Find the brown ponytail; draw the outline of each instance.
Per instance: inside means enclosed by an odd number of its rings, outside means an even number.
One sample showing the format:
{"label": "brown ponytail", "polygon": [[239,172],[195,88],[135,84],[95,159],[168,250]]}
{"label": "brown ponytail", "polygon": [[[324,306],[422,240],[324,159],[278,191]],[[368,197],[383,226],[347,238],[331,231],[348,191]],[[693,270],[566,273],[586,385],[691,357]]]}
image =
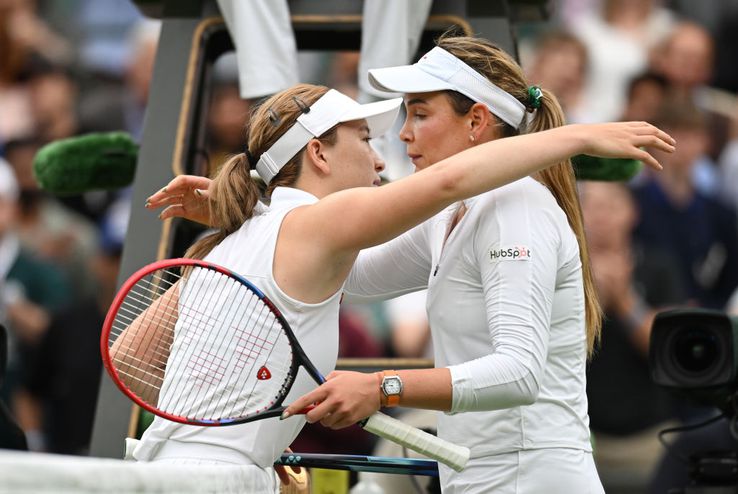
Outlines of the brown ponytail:
{"label": "brown ponytail", "polygon": [[200,239],[187,250],[184,256],[196,259],[201,259],[230,234],[234,232],[248,219],[253,215],[253,211],[260,196],[259,189],[250,175],[250,169],[245,154],[241,153],[232,157],[220,168],[209,189],[211,198],[209,202],[210,213],[210,224],[220,225],[218,231]]}
{"label": "brown ponytail", "polygon": [[[229,235],[239,229],[244,222],[253,216],[255,207],[261,196],[259,187],[251,177],[250,163],[245,154],[242,153],[232,157],[222,165],[214,178],[209,190],[212,199],[209,203],[210,211],[210,224],[220,226],[217,231],[195,242],[185,253],[186,257],[202,259],[217,245]],[[254,160],[269,149],[295,122],[305,108],[310,106],[328,91],[328,87],[306,84],[298,84],[271,97],[255,108],[250,118],[248,148]],[[276,186],[293,186],[300,177],[303,149],[290,160],[270,182],[265,193],[268,199]],[[320,140],[335,141],[336,132],[335,127],[322,135]]]}
{"label": "brown ponytail", "polygon": [[[585,315],[588,356],[592,355],[600,334],[602,322],[602,310],[599,303],[591,268],[573,168],[570,160],[566,160],[541,172],[535,177],[549,189],[566,215],[569,223],[578,241],[582,266],[585,303]],[[532,111],[534,102],[530,101],[528,89],[521,67],[505,52],[487,40],[469,37],[456,37],[446,34],[437,41],[437,45],[449,52],[486,77],[494,84],[512,95]],[[555,96],[543,89],[540,104],[529,123],[525,122],[517,129],[501,121],[503,138],[521,133],[532,133],[560,126],[565,124],[564,114]],[[459,114],[465,114],[473,102],[460,93],[448,92],[452,106]]]}
{"label": "brown ponytail", "polygon": [[[536,178],[548,187],[565,213],[578,242],[582,267],[585,302],[585,315],[587,331],[588,355],[591,356],[599,339],[602,322],[602,311],[598,298],[590,262],[579,199],[576,187],[576,181],[571,160],[567,160],[541,171]],[[565,124],[565,119],[563,111],[554,95],[543,88],[543,94],[540,107],[535,111],[534,117],[527,130],[529,133],[536,132],[561,126]]]}

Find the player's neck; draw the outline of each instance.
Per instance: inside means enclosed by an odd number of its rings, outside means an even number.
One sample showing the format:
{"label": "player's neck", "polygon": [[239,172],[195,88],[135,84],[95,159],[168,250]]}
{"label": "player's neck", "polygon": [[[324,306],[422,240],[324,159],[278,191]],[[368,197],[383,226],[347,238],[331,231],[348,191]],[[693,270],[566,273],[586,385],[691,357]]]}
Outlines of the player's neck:
{"label": "player's neck", "polygon": [[315,177],[301,175],[300,177],[293,186],[293,187],[307,192],[320,199],[333,192],[334,192],[329,185],[326,180],[321,180]]}

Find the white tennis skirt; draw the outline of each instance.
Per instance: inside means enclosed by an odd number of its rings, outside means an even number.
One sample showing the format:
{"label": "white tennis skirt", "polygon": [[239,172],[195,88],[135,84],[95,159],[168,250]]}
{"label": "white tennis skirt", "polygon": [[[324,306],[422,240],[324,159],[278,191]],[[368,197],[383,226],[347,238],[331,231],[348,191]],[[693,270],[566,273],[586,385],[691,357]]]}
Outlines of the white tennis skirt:
{"label": "white tennis skirt", "polygon": [[582,450],[566,448],[548,448],[546,449],[526,450],[471,459],[463,471],[458,472],[439,464],[441,486],[444,494],[536,494],[605,494],[598,475],[592,454]]}

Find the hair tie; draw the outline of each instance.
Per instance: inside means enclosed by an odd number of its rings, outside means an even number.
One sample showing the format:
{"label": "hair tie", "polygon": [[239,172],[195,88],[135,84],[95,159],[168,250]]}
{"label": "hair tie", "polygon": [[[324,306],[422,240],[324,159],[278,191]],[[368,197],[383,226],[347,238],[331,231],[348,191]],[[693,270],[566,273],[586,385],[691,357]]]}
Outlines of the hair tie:
{"label": "hair tie", "polygon": [[245,147],[244,150],[244,154],[247,160],[249,167],[250,170],[255,170],[257,162],[258,162],[247,147]]}
{"label": "hair tie", "polygon": [[537,86],[529,86],[527,90],[528,95],[526,107],[529,112],[532,112],[540,108],[543,95],[541,88]]}

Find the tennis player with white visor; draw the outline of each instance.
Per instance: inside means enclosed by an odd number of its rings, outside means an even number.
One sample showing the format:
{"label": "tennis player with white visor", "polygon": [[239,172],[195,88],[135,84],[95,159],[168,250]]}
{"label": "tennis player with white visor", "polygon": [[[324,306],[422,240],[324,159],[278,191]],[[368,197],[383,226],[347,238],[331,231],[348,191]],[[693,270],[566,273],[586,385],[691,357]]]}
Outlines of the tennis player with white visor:
{"label": "tennis player with white visor", "polygon": [[[283,221],[295,208],[311,209],[320,197],[341,188],[342,181],[353,186],[368,186],[379,181],[378,173],[384,166],[371,151],[366,139],[382,134],[391,126],[402,102],[398,99],[360,105],[338,91],[307,85],[289,89],[267,101],[252,119],[250,148],[255,153],[262,149],[257,163],[249,163],[246,155],[238,155],[225,164],[220,173],[223,198],[231,194],[239,198],[232,204],[244,211],[232,211],[234,230],[219,235],[216,246],[207,252],[205,259],[244,275],[277,304],[296,332],[304,349],[319,370],[325,374],[334,368],[337,355],[338,304],[345,275],[334,273],[332,281],[318,275],[317,271],[326,271],[322,257],[328,255],[327,249],[319,246],[317,258],[305,259],[299,253],[316,240],[300,231],[299,221]],[[279,488],[271,464],[290,445],[304,424],[303,418],[282,422],[270,419],[240,425],[213,428],[183,425],[156,417],[131,454],[137,461],[161,461],[173,463],[253,465],[253,472],[243,477],[242,492],[276,492]],[[255,168],[265,182],[274,185],[269,207],[258,201],[258,192],[250,177],[250,168]],[[315,387],[315,383],[301,370],[288,398],[295,397]],[[279,174],[284,165],[302,168],[300,180],[282,186]],[[339,165],[334,165],[335,158],[313,157],[321,153],[346,153]],[[295,287],[293,281],[305,283],[311,277],[317,280],[315,289]],[[304,266],[303,275],[293,275],[295,265]],[[250,190],[229,190],[247,183]],[[333,138],[334,144],[318,140],[326,138],[326,133]],[[281,277],[290,277],[292,282],[276,281]],[[303,151],[309,142],[315,150]],[[321,173],[331,173],[330,177],[322,180]],[[166,388],[162,388],[162,399],[166,399]]]}
{"label": "tennis player with white visor", "polygon": [[[471,449],[471,459],[461,473],[439,466],[444,493],[604,493],[593,459],[588,426],[585,369],[599,332],[601,314],[594,290],[571,163],[567,157],[546,170],[457,203],[397,239],[361,253],[344,289],[349,300],[373,301],[427,288],[427,309],[432,335],[436,369],[385,371],[376,375],[351,372],[333,372],[325,384],[297,400],[287,410],[288,414],[310,403],[320,403],[307,417],[331,428],[342,428],[371,413],[380,405],[424,408],[447,412],[438,415],[438,436]],[[434,48],[413,65],[370,70],[369,78],[376,89],[403,93],[408,115],[400,134],[420,175],[434,169],[450,156],[462,158],[469,150],[551,132],[565,129],[563,113],[552,93],[526,83],[521,69],[509,55],[484,39],[442,36]],[[649,128],[647,123],[631,123],[632,128]],[[498,165],[508,158],[490,155]]]}
{"label": "tennis player with white visor", "polygon": [[[336,363],[338,310],[344,284],[361,249],[383,244],[463,199],[512,182],[580,153],[610,156],[640,157],[657,169],[661,166],[638,146],[650,144],[670,152],[673,139],[651,125],[620,123],[564,127],[478,145],[401,180],[376,188],[383,165],[369,145],[369,138],[385,130],[400,101],[362,105],[336,96],[321,86],[299,85],[272,96],[251,116],[247,151],[226,162],[212,183],[205,177],[179,176],[147,200],[147,208],[166,207],[159,217],[181,216],[218,227],[220,231],[197,242],[186,255],[212,261],[248,278],[280,308],[309,357],[324,374]],[[268,492],[275,487],[271,465],[298,433],[305,420],[292,409],[293,416],[219,428],[182,426],[157,420],[145,434],[134,455],[138,460],[209,461],[254,465],[254,483],[246,492]],[[434,395],[431,408],[451,409],[451,375],[448,369],[416,370],[421,379],[426,373]],[[359,374],[372,383],[360,385],[365,393],[356,405],[355,421],[365,418],[380,407],[379,383],[375,375]],[[268,185],[269,207],[258,201],[259,193],[249,174],[255,168]],[[285,403],[291,402],[314,387],[307,376],[300,376]],[[407,255],[415,266],[431,266],[421,251]],[[406,392],[416,393],[418,380],[408,378]],[[447,133],[442,140],[458,142],[460,133]],[[428,284],[413,271],[412,286]],[[431,223],[417,231],[430,231]],[[346,409],[335,416],[346,418]]]}

